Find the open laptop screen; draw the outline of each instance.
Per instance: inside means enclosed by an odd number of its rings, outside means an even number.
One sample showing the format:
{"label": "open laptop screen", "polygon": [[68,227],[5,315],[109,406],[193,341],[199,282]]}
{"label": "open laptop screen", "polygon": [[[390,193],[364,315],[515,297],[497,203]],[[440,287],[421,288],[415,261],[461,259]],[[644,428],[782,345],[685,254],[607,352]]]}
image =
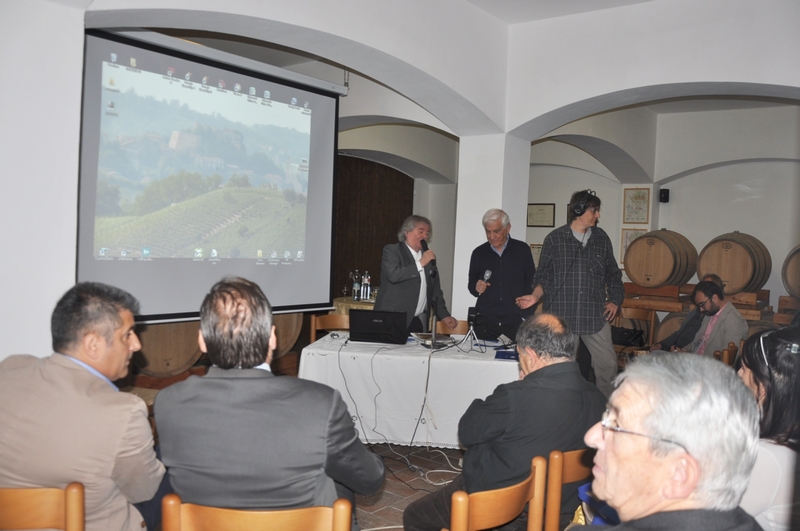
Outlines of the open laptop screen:
{"label": "open laptop screen", "polygon": [[349,313],[350,319],[350,341],[397,344],[403,344],[407,342],[406,316],[405,312],[396,312],[352,309]]}

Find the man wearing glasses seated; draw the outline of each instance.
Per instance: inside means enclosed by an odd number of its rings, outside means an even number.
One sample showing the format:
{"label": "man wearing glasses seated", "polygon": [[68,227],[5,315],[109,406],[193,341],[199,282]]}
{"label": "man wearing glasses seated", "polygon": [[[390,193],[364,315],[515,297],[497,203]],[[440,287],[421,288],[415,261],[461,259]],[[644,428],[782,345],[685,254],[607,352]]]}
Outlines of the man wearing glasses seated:
{"label": "man wearing glasses seated", "polygon": [[618,388],[612,395],[602,420],[586,432],[585,443],[598,450],[594,459],[592,493],[616,509],[622,523],[610,529],[650,530],[707,529],[744,531],[761,529],[753,518],[738,506],[747,485],[756,455],[758,437],[759,413],[752,395],[730,368],[710,358],[683,353],[666,353],[656,356],[642,356],[617,378]]}
{"label": "man wearing glasses seated", "polygon": [[740,341],[746,338],[748,334],[748,324],[733,304],[725,299],[722,289],[716,283],[704,280],[698,283],[693,291],[692,298],[699,312],[704,315],[703,321],[693,341],[680,350],[682,351],[711,356],[716,350],[723,351],[731,341],[738,347]]}

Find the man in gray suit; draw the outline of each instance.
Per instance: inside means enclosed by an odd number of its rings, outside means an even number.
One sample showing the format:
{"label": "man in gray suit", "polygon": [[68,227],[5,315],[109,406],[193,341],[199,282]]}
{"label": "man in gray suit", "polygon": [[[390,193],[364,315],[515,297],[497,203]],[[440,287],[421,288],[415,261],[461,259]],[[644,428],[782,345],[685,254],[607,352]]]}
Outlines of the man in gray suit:
{"label": "man in gray suit", "polygon": [[725,300],[722,288],[713,282],[704,280],[698,283],[693,291],[692,298],[698,310],[704,317],[701,325],[693,341],[680,350],[699,354],[712,355],[716,350],[723,351],[731,341],[738,347],[741,340],[746,339],[748,332],[748,324],[731,302]]}
{"label": "man in gray suit", "polygon": [[269,367],[276,344],[271,308],[260,288],[249,280],[230,278],[217,283],[205,297],[200,310],[199,346],[213,364],[205,377],[192,376],[159,392],[155,402],[155,414],[164,464],[169,468],[173,489],[187,502],[210,506],[245,509],[293,508],[332,505],[337,497],[346,497],[354,502],[353,492],[369,496],[380,488],[384,473],[382,459],[367,450],[359,440],[353,422],[339,393],[327,386],[311,381],[273,375]]}
{"label": "man in gray suit", "polygon": [[0,365],[0,488],[64,487],[71,482],[82,482],[85,488],[86,531],[130,531],[155,528],[160,522],[160,498],[153,499],[165,474],[165,468],[157,459],[145,403],[136,395],[120,392],[112,382],[127,376],[130,357],[142,347],[134,330],[134,314],[138,312],[138,302],[128,292],[99,283],[78,283],[58,301],[50,319],[54,354],[45,358],[23,355],[7,357]]}
{"label": "man in gray suit", "polygon": [[428,332],[428,319],[430,305],[435,304],[436,317],[452,329],[458,325],[457,320],[450,316],[440,286],[440,281],[435,262],[435,254],[428,248],[427,243],[432,227],[430,220],[422,216],[412,215],[404,221],[398,233],[399,243],[386,245],[383,249],[381,271],[381,284],[374,310],[405,312],[408,332]]}

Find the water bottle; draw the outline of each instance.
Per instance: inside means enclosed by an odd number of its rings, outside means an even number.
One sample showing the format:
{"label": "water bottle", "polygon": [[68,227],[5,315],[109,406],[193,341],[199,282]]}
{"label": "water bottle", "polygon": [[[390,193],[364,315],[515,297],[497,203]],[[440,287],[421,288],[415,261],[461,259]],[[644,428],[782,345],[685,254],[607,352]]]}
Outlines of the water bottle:
{"label": "water bottle", "polygon": [[353,297],[353,301],[360,301],[360,292],[361,286],[360,281],[359,272],[356,268],[353,278],[353,285],[352,289]]}
{"label": "water bottle", "polygon": [[364,280],[362,285],[363,287],[364,295],[363,300],[371,300],[372,296],[371,289],[371,278],[368,272],[369,271],[365,271]]}

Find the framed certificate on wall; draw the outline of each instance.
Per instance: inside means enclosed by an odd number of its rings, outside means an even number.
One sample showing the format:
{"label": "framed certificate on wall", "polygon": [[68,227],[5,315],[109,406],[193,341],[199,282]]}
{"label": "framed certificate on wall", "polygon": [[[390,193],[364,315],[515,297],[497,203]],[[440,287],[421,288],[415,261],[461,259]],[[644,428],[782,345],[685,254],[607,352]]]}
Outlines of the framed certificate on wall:
{"label": "framed certificate on wall", "polygon": [[624,193],[623,224],[649,224],[650,194],[650,190],[647,188],[625,188]]}
{"label": "framed certificate on wall", "polygon": [[527,211],[527,227],[554,227],[555,213],[555,203],[529,203]]}

